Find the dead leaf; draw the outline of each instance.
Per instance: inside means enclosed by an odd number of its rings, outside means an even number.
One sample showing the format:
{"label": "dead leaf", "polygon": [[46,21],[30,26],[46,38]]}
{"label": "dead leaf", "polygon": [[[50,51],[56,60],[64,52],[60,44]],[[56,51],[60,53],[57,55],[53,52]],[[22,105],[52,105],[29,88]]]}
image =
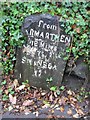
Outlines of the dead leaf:
{"label": "dead leaf", "polygon": [[37,118],[39,114],[39,112],[37,111],[32,113],[36,115]]}
{"label": "dead leaf", "polygon": [[13,108],[12,106],[9,106],[8,110],[9,109],[10,112]]}
{"label": "dead leaf", "polygon": [[57,102],[58,104],[59,98],[56,98],[54,101],[55,105]]}
{"label": "dead leaf", "polygon": [[[59,106],[59,104],[55,104],[57,105],[54,105],[54,109],[58,108]],[[60,109],[60,108],[59,107],[59,109]]]}
{"label": "dead leaf", "polygon": [[59,106],[57,109],[56,107],[56,110],[60,110]]}
{"label": "dead leaf", "polygon": [[[63,117],[59,115],[57,115],[56,118],[59,118],[61,119]],[[58,120],[60,119],[58,119],[56,119]]]}
{"label": "dead leaf", "polygon": [[76,96],[75,92],[73,90],[72,92],[73,96]]}
{"label": "dead leaf", "polygon": [[25,106],[33,105],[34,104],[33,100],[25,100],[23,103],[24,107]]}
{"label": "dead leaf", "polygon": [[14,71],[12,70],[11,69],[10,74],[13,74]]}
{"label": "dead leaf", "polygon": [[76,112],[80,115],[84,115],[84,112],[80,109],[76,109]]}
{"label": "dead leaf", "polygon": [[53,118],[53,115],[48,115],[47,118]]}
{"label": "dead leaf", "polygon": [[72,95],[73,94],[71,90],[68,90],[67,93],[68,95]]}
{"label": "dead leaf", "polygon": [[69,107],[69,110],[67,112],[68,115],[72,115],[72,111]]}
{"label": "dead leaf", "polygon": [[72,28],[76,30],[77,33],[80,33],[80,27],[76,28],[77,27],[74,23],[74,25],[72,25]]}
{"label": "dead leaf", "polygon": [[75,23],[74,25],[73,23],[72,28],[75,29],[76,27]]}
{"label": "dead leaf", "polygon": [[60,111],[63,112],[64,112],[64,107],[60,107]]}
{"label": "dead leaf", "polygon": [[58,101],[60,105],[65,105],[67,100],[69,99],[64,96],[63,96],[58,100],[60,101]]}
{"label": "dead leaf", "polygon": [[9,91],[8,93],[8,90],[5,90],[5,94],[8,95]]}
{"label": "dead leaf", "polygon": [[16,105],[15,108],[19,109],[19,105]]}
{"label": "dead leaf", "polygon": [[7,54],[8,58],[10,55],[10,50]]}
{"label": "dead leaf", "polygon": [[46,104],[42,106],[42,108],[46,108],[50,107],[50,104]]}
{"label": "dead leaf", "polygon": [[25,85],[22,85],[17,88],[15,89],[17,90],[21,90],[25,88]]}
{"label": "dead leaf", "polygon": [[9,95],[9,99],[12,104],[16,104],[16,96],[13,97],[10,93]]}
{"label": "dead leaf", "polygon": [[78,103],[76,103],[75,106],[76,109],[80,109],[80,107]]}
{"label": "dead leaf", "polygon": [[16,90],[16,88],[19,84],[17,79],[16,78],[13,82],[15,88]]}
{"label": "dead leaf", "polygon": [[19,111],[19,109],[15,109],[14,112],[18,113]]}
{"label": "dead leaf", "polygon": [[54,110],[52,108],[51,113],[54,113]]}
{"label": "dead leaf", "polygon": [[73,118],[79,118],[79,113],[78,115],[77,113],[73,115]]}
{"label": "dead leaf", "polygon": [[77,102],[77,99],[73,97],[70,97],[70,101]]}
{"label": "dead leaf", "polygon": [[50,107],[50,108],[54,108],[55,105],[53,103]]}
{"label": "dead leaf", "polygon": [[70,103],[70,104],[74,109],[75,105],[75,104]]}
{"label": "dead leaf", "polygon": [[7,58],[3,58],[3,61],[6,62],[7,60]]}
{"label": "dead leaf", "polygon": [[77,33],[80,33],[80,28],[77,28],[75,29]]}
{"label": "dead leaf", "polygon": [[25,106],[21,106],[20,108],[20,112],[21,111],[25,110]]}
{"label": "dead leaf", "polygon": [[37,96],[38,90],[34,90],[33,97],[35,98]]}
{"label": "dead leaf", "polygon": [[52,93],[49,97],[49,101],[51,101],[52,103],[53,99]]}
{"label": "dead leaf", "polygon": [[27,93],[25,96],[26,99],[28,99],[34,96],[33,95],[32,93]]}
{"label": "dead leaf", "polygon": [[37,95],[36,93],[36,98],[40,99],[41,95],[39,91]]}
{"label": "dead leaf", "polygon": [[24,111],[26,116],[27,115],[31,113],[32,112],[28,109],[25,109]]}
{"label": "dead leaf", "polygon": [[55,90],[54,95],[56,98],[57,96],[57,94]]}
{"label": "dead leaf", "polygon": [[46,92],[42,92],[41,95],[41,96],[45,96],[46,94]]}
{"label": "dead leaf", "polygon": [[59,99],[58,103],[61,105],[62,105],[62,99]]}

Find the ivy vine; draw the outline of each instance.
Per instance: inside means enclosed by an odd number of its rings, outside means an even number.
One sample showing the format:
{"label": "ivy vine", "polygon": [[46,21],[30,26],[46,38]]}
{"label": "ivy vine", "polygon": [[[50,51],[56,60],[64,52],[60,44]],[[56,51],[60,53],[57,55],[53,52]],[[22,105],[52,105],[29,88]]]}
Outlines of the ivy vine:
{"label": "ivy vine", "polygon": [[[16,59],[15,55],[16,47],[21,47],[25,40],[25,39],[21,32],[21,26],[23,21],[25,17],[32,14],[47,13],[51,14],[52,15],[56,15],[60,16],[60,20],[61,20],[63,24],[62,24],[64,28],[66,33],[71,35],[72,37],[73,35],[73,42],[71,50],[73,55],[75,59],[83,55],[87,59],[85,59],[88,64],[90,64],[90,61],[88,57],[89,53],[90,46],[89,45],[89,31],[90,25],[89,23],[90,11],[88,11],[89,5],[90,7],[90,2],[83,2],[85,3],[79,2],[71,3],[67,3],[51,2],[53,3],[47,2],[27,2],[21,3],[15,2],[17,3],[12,3],[6,2],[8,3],[0,3],[1,8],[1,12],[2,14],[0,15],[2,18],[2,26],[0,27],[2,31],[1,35],[2,45],[2,57],[3,73],[8,75],[9,74],[13,74],[14,71],[13,71]],[[70,52],[70,48],[69,48],[65,51]]]}

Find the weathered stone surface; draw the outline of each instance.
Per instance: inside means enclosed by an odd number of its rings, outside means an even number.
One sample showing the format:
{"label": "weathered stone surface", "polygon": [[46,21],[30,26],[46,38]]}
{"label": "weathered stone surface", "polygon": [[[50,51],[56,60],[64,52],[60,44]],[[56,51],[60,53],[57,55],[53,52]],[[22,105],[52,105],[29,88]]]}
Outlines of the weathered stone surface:
{"label": "weathered stone surface", "polygon": [[66,56],[66,51],[65,53],[66,48],[70,45],[71,37],[65,34],[65,33],[62,28],[61,30],[59,19],[61,19],[57,16],[52,16],[48,14],[41,14],[37,15],[31,15],[25,18],[25,19],[22,26],[22,30],[23,34],[27,37],[26,45],[25,43],[21,49],[18,49],[17,53],[16,72],[16,77],[21,81],[29,80],[31,86],[41,87],[44,89],[48,88],[46,87],[57,86],[55,85],[59,86],[61,84],[66,64],[66,61],[63,60],[64,56]]}
{"label": "weathered stone surface", "polygon": [[70,72],[71,75],[75,75],[82,79],[88,79],[88,73],[89,75],[88,71],[89,72],[88,66],[89,65],[85,64],[84,59],[84,57],[79,57],[76,62],[74,67],[71,69],[69,68],[71,67],[67,67],[66,72],[66,73]]}
{"label": "weathered stone surface", "polygon": [[75,91],[80,90],[83,85],[84,85],[85,80],[80,78],[75,75],[71,75],[70,73],[70,75],[65,73],[64,76],[62,84],[63,85],[67,86],[68,88],[74,90]]}
{"label": "weathered stone surface", "polygon": [[76,66],[73,70],[74,73],[78,76],[84,79],[86,79],[88,74],[88,67],[84,62],[82,57],[81,59],[77,60]]}

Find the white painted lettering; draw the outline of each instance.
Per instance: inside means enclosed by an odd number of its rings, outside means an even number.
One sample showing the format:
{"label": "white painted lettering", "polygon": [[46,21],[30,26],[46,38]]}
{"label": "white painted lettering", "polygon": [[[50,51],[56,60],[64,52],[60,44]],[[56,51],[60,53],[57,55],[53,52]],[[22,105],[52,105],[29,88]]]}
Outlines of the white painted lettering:
{"label": "white painted lettering", "polygon": [[52,70],[50,69],[52,69],[52,64],[50,63],[48,63],[48,69]]}
{"label": "white painted lettering", "polygon": [[38,47],[38,41],[35,40],[34,43],[34,47]]}
{"label": "white painted lettering", "polygon": [[34,70],[34,74],[37,78],[37,70]]}
{"label": "white painted lettering", "polygon": [[66,36],[65,41],[66,43],[70,43],[70,37]]}
{"label": "white painted lettering", "polygon": [[32,29],[30,29],[30,36],[33,37],[34,37],[34,30]]}
{"label": "white painted lettering", "polygon": [[47,64],[44,60],[43,62],[43,69],[46,69],[47,68]]}
{"label": "white painted lettering", "polygon": [[41,21],[40,19],[38,27],[42,26],[41,25],[41,23],[43,23],[42,19]]}
{"label": "white painted lettering", "polygon": [[48,29],[50,29],[50,25],[48,23],[47,28]]}
{"label": "white painted lettering", "polygon": [[54,34],[50,33],[51,40],[53,41],[54,39]]}
{"label": "white painted lettering", "polygon": [[59,36],[57,35],[55,35],[54,38],[55,41],[59,41]]}
{"label": "white painted lettering", "polygon": [[29,34],[27,29],[26,32],[27,36]]}
{"label": "white painted lettering", "polygon": [[40,43],[40,47],[44,48],[45,43],[42,41]]}
{"label": "white painted lettering", "polygon": [[41,75],[41,71],[42,73],[41,68],[38,72],[38,76],[40,77]]}
{"label": "white painted lettering", "polygon": [[43,28],[46,29],[44,28],[48,29],[57,30],[57,26],[56,25],[52,25],[48,24],[41,20],[40,19],[38,26],[39,27],[43,26],[41,27]]}
{"label": "white painted lettering", "polygon": [[40,34],[40,37],[44,38],[44,33],[42,31]]}
{"label": "white painted lettering", "polygon": [[61,35],[60,42],[65,42],[65,35]]}
{"label": "white painted lettering", "polygon": [[39,35],[39,31],[34,30],[36,31],[34,31],[34,36],[38,37]]}
{"label": "white painted lettering", "polygon": [[53,68],[55,70],[57,70],[57,66],[55,64]]}
{"label": "white painted lettering", "polygon": [[46,33],[46,34],[45,38],[48,39],[49,39],[49,33]]}

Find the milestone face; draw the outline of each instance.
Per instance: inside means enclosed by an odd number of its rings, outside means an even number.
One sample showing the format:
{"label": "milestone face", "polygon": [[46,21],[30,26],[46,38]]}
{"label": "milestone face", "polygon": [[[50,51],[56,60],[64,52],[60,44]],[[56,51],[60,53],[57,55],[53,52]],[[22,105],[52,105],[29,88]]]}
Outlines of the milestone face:
{"label": "milestone face", "polygon": [[[19,65],[17,61],[17,65],[23,66],[22,67],[22,71],[17,70],[18,72],[19,78],[24,80],[28,79],[29,80],[31,85],[34,86],[39,87],[46,88],[50,86],[60,85],[63,75],[66,63],[67,62],[63,60],[63,57],[66,56],[66,52],[65,51],[66,49],[70,44],[71,39],[70,36],[66,35],[64,31],[62,30],[60,26],[59,17],[46,14],[41,14],[39,15],[32,15],[26,18],[25,18],[24,22],[22,26],[22,30],[23,34],[27,37],[27,41],[26,44],[24,44],[22,49],[20,53],[17,54],[17,59],[19,59]],[[21,60],[20,60],[19,56],[21,53]],[[52,79],[50,82],[49,79]]]}

